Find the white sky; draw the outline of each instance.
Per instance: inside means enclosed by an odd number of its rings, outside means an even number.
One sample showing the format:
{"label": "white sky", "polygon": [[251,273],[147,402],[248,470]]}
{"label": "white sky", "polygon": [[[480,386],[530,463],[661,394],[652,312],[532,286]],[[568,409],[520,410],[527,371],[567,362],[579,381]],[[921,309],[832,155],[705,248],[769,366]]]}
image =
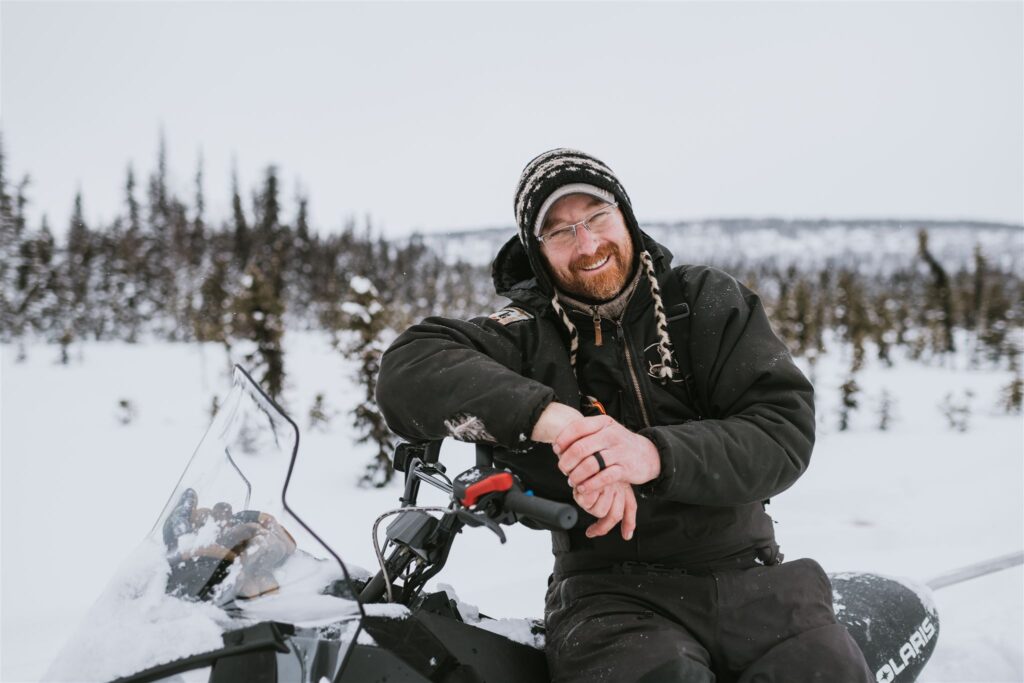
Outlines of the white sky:
{"label": "white sky", "polygon": [[537,153],[556,146],[577,146],[607,161],[624,182],[640,220],[725,216],[963,218],[1024,223],[1024,6],[1023,2],[493,3],[33,3],[6,1],[1,6],[0,120],[10,172],[32,174],[33,215],[48,214],[54,231],[64,232],[76,187],[83,189],[87,218],[108,220],[120,210],[126,165],[133,162],[141,186],[155,164],[158,130],[165,130],[174,187],[189,194],[200,149],[205,160],[208,217],[227,218],[232,155],[247,195],[267,163],[280,166],[288,199],[299,182],[310,193],[314,226],[335,230],[346,216],[368,214],[388,233],[512,224],[512,194],[522,166]]}

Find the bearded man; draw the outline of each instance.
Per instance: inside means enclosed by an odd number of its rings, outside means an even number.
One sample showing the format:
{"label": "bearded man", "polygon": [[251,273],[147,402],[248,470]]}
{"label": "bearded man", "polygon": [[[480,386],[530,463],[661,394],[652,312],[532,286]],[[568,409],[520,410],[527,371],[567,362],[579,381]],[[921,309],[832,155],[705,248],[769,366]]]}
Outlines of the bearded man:
{"label": "bearded man", "polygon": [[535,157],[524,169],[514,198],[518,235],[503,246],[491,267],[496,290],[511,303],[492,315],[465,321],[431,317],[401,334],[383,356],[377,398],[391,429],[408,440],[425,441],[454,436],[496,445],[496,463],[512,470],[538,495],[578,505],[583,522],[573,531],[553,533],[554,568],[546,597],[547,656],[553,681],[787,681],[871,681],[864,657],[834,614],[829,579],[813,559],[783,562],[764,503],[796,482],[809,463],[814,437],[813,390],[770,325],[758,296],[725,273],[705,266],[670,266],[671,254],[641,231],[624,188],[607,164],[579,151],[558,148]]}

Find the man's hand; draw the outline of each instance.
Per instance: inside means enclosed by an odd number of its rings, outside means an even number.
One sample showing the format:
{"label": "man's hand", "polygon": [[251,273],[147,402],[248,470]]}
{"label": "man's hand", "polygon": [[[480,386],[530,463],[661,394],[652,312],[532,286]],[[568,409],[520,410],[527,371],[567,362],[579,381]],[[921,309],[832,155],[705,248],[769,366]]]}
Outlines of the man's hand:
{"label": "man's hand", "polygon": [[543,410],[535,425],[531,437],[533,441],[545,443],[553,443],[558,435],[572,422],[583,418],[582,413],[575,409],[562,403],[552,402]]}
{"label": "man's hand", "polygon": [[586,534],[588,538],[605,535],[621,521],[621,533],[624,540],[631,540],[636,527],[637,502],[631,486],[620,481],[590,493],[584,493],[574,490],[574,499],[580,507],[593,516],[598,517],[598,521],[588,527]]}
{"label": "man's hand", "polygon": [[[599,520],[586,529],[588,538],[605,535],[621,522],[621,534],[626,541],[631,539],[636,527],[637,502],[631,484],[645,483],[660,474],[660,458],[654,444],[647,439],[632,432],[608,416],[584,417],[578,410],[553,401],[543,412],[535,425],[531,437],[534,441],[552,443],[554,452],[559,456],[559,467],[574,488],[574,498],[578,505]],[[598,460],[590,456],[600,450],[607,468],[599,474]]]}
{"label": "man's hand", "polygon": [[[660,475],[661,463],[657,448],[649,439],[634,433],[610,417],[602,415],[571,421],[558,435],[552,444],[554,451],[559,458],[558,468],[568,476],[570,485],[580,494],[588,494],[614,483],[633,484],[644,484]],[[600,452],[605,465],[603,470],[594,454]]]}

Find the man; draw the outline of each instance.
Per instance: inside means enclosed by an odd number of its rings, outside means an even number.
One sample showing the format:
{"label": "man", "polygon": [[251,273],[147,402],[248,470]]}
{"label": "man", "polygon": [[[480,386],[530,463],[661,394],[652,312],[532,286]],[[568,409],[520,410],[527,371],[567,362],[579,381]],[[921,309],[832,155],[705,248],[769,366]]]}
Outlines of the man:
{"label": "man", "polygon": [[583,152],[558,148],[534,158],[523,171],[514,200],[519,233],[502,248],[491,267],[497,291],[512,300],[509,306],[486,318],[464,321],[430,318],[403,333],[383,356],[377,398],[391,428],[406,439],[431,440],[447,436],[498,444],[496,461],[514,470],[539,496],[574,502],[594,519],[569,532],[553,534],[554,568],[546,602],[547,654],[554,681],[871,681],[861,652],[833,614],[828,577],[813,560],[782,561],[763,501],[789,487],[806,468],[814,442],[813,390],[772,330],[757,296],[721,271],[699,266],[670,267],[671,255],[641,231],[624,188],[608,166]]}

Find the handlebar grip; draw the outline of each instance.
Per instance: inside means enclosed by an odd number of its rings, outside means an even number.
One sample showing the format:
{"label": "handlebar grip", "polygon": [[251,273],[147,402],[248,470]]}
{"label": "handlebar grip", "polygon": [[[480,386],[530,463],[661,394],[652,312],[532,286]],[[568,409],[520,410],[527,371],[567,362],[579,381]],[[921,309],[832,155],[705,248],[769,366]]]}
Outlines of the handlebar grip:
{"label": "handlebar grip", "polygon": [[516,489],[512,489],[505,494],[504,509],[525,516],[551,530],[568,530],[574,527],[578,518],[578,512],[573,506],[526,494]]}

